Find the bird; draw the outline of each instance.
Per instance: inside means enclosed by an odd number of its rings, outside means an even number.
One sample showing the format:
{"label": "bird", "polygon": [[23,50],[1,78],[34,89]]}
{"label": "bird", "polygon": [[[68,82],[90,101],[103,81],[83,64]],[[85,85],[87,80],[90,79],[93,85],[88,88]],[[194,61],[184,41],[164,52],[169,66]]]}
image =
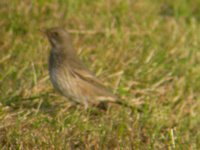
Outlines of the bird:
{"label": "bird", "polygon": [[50,79],[53,86],[60,94],[64,96],[70,101],[83,105],[86,109],[91,106],[99,106],[105,103],[113,103],[122,104],[122,102],[118,100],[117,96],[112,93],[95,75],[95,74],[86,67],[79,57],[74,47],[73,47],[70,35],[64,28],[60,27],[51,27],[53,28],[48,28],[43,31],[47,37],[51,47],[49,58],[48,67]]}

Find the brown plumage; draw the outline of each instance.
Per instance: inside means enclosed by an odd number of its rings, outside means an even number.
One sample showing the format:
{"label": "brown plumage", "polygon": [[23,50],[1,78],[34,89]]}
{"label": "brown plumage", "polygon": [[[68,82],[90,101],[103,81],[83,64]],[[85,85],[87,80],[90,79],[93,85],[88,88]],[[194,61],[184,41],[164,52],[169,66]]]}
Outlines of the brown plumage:
{"label": "brown plumage", "polygon": [[78,57],[76,51],[73,47],[69,34],[65,30],[61,28],[50,28],[45,31],[45,35],[46,34],[51,45],[51,48],[49,60],[49,71],[50,79],[55,89],[70,100],[82,104],[87,108],[90,105],[94,106],[98,105],[102,102],[115,102],[120,104],[115,95],[114,95],[98,80],[94,74],[85,67]]}

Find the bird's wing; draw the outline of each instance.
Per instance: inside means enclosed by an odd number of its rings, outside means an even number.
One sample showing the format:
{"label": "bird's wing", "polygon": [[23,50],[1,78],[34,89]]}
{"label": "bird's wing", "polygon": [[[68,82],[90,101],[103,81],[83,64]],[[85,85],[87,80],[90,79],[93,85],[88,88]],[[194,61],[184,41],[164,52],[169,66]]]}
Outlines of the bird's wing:
{"label": "bird's wing", "polygon": [[80,61],[73,61],[73,64],[71,64],[73,67],[73,71],[74,75],[78,77],[80,79],[85,82],[90,86],[91,90],[91,91],[96,92],[96,95],[99,95],[100,98],[98,99],[106,100],[106,99],[110,101],[115,101],[116,97],[116,96],[112,94],[112,92],[108,91],[110,90],[105,87],[107,86],[104,86],[100,80],[89,70],[83,65],[82,65]]}
{"label": "bird's wing", "polygon": [[80,69],[75,69],[74,72],[78,77],[87,82],[97,87],[102,89],[103,90],[107,90],[107,89],[102,83],[93,73],[88,70],[82,69],[78,68]]}

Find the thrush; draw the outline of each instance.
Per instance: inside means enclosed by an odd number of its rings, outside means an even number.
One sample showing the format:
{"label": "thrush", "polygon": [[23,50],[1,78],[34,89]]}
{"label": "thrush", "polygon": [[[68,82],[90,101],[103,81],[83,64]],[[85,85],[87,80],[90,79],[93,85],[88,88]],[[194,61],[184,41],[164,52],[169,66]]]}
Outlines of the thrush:
{"label": "thrush", "polygon": [[58,27],[47,29],[46,28],[45,33],[50,43],[51,47],[49,59],[49,71],[50,79],[54,87],[58,92],[72,101],[84,105],[86,109],[89,106],[97,106],[103,103],[108,102],[121,104],[117,97],[108,90],[108,88],[104,86],[100,80],[85,66],[79,58],[76,51],[73,46],[69,33],[65,29]]}

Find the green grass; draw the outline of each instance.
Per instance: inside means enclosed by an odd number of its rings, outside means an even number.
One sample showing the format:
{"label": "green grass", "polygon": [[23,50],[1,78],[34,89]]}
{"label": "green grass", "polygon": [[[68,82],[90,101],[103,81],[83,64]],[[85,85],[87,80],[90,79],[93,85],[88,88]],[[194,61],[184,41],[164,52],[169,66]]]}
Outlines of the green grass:
{"label": "green grass", "polygon": [[[40,0],[36,1],[6,0],[0,0],[0,7],[0,114],[0,149],[128,149],[188,149],[195,150],[200,149],[200,36],[200,17],[199,0],[188,1],[184,0],[166,1],[134,0],[98,0],[94,1],[86,0]],[[80,106],[69,108],[69,103],[66,99],[54,92],[48,78],[47,61],[50,48],[46,38],[39,33],[38,29],[62,25],[68,29],[72,37],[74,45],[83,61],[105,84],[111,86],[116,93],[134,105],[133,112],[126,108],[113,106],[106,113],[95,109],[86,111]]]}

